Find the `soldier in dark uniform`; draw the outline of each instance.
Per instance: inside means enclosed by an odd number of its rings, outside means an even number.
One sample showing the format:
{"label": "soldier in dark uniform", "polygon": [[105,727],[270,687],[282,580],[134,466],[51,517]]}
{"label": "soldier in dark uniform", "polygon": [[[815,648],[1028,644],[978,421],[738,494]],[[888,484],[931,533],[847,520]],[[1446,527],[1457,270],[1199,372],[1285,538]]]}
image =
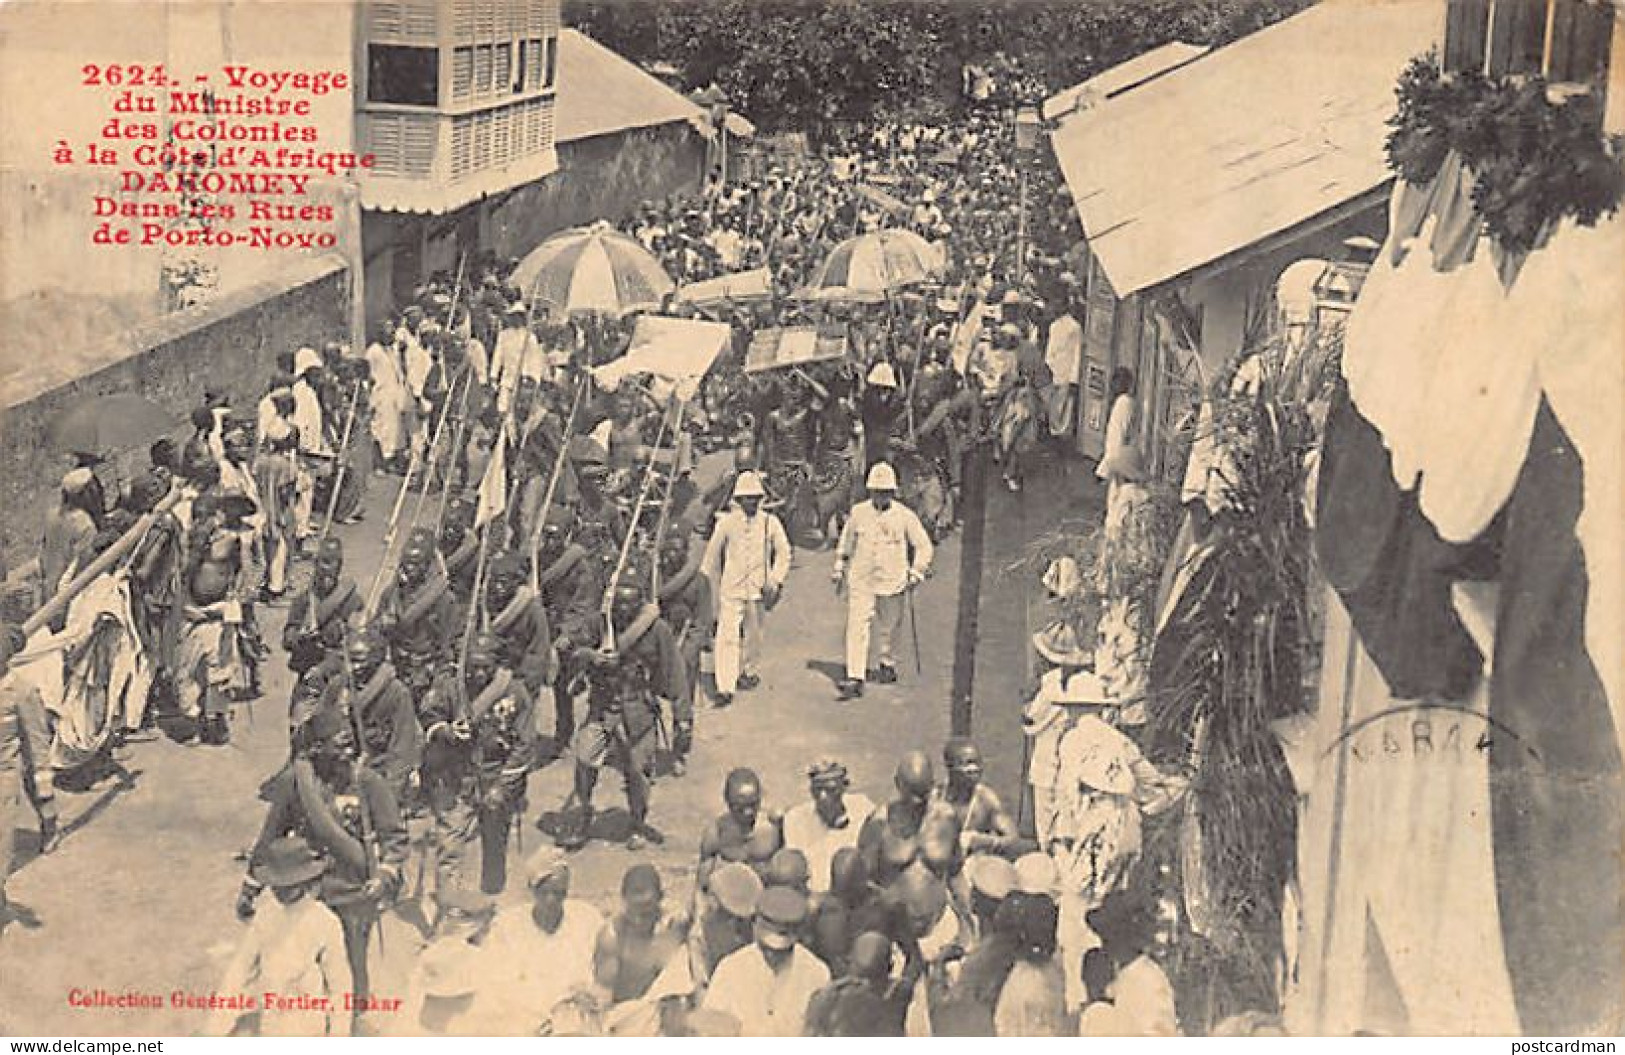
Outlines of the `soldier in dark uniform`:
{"label": "soldier in dark uniform", "polygon": [[458,495],[449,500],[441,526],[438,542],[438,550],[446,576],[451,583],[460,604],[466,605],[472,592],[477,570],[479,538],[474,528],[475,505],[466,496]]}
{"label": "soldier in dark uniform", "polygon": [[362,602],[354,580],[343,575],[344,555],[341,540],[330,536],[322,541],[314,562],[311,587],[292,599],[283,632],[282,643],[288,654],[288,665],[296,674],[301,676],[343,645],[352,619],[362,609]]}
{"label": "soldier in dark uniform", "polygon": [[694,718],[693,690],[700,676],[700,655],[714,637],[715,605],[711,581],[701,570],[702,549],[693,545],[690,536],[675,530],[664,538],[660,552],[661,574],[658,602],[664,619],[672,627],[689,692],[672,701],[674,724],[672,747],[672,769],[677,776],[686,771],[686,759],[692,748]]}
{"label": "soldier in dark uniform", "polygon": [[551,751],[552,757],[560,756],[575,737],[574,683],[582,672],[583,664],[573,658],[578,650],[594,648],[598,643],[601,619],[598,608],[605,588],[596,561],[584,546],[571,540],[561,513],[544,526],[539,555],[538,587],[559,655],[554,681],[555,720]]}
{"label": "soldier in dark uniform", "polygon": [[409,692],[386,658],[386,647],[370,633],[360,632],[347,645],[346,664],[347,703],[362,736],[361,751],[367,767],[383,777],[398,802],[404,806],[411,799],[412,789],[423,756],[423,733]]}
{"label": "soldier in dark uniform", "polygon": [[481,845],[480,890],[487,895],[501,894],[506,884],[506,843],[516,816],[523,812],[527,778],[536,758],[532,702],[519,677],[499,662],[499,643],[488,634],[475,637],[464,660],[461,678],[451,668],[442,672],[424,706],[424,721],[427,742],[422,770],[423,785],[435,819],[433,835],[438,897],[456,886],[467,845],[477,837]]}
{"label": "soldier in dark uniform", "polygon": [[577,647],[577,657],[588,667],[589,713],[573,744],[576,762],[574,795],[581,811],[559,834],[560,845],[573,850],[585,845],[593,816],[592,797],[599,769],[609,764],[622,773],[632,824],[627,849],[640,850],[646,840],[663,841],[663,837],[647,824],[650,784],[661,718],[661,700],[677,700],[689,692],[675,636],[655,604],[645,604],[642,589],[629,583],[617,587],[610,614],[612,624],[603,648]]}
{"label": "soldier in dark uniform", "polygon": [[484,600],[489,632],[495,640],[501,664],[518,676],[534,701],[544,688],[551,685],[555,674],[551,631],[546,608],[538,592],[527,583],[527,561],[521,553],[509,552],[490,562]]}
{"label": "soldier in dark uniform", "polygon": [[408,840],[398,805],[385,780],[358,760],[352,722],[339,706],[319,707],[296,731],[294,759],[263,786],[262,795],[270,805],[237,900],[238,918],[251,918],[262,885],[252,877],[270,845],[285,835],[301,835],[328,860],[319,896],[341,919],[356,994],[368,994],[367,939],[381,912],[399,893]]}
{"label": "soldier in dark uniform", "polygon": [[390,659],[416,701],[421,701],[433,684],[435,669],[451,643],[459,639],[461,627],[447,579],[434,560],[434,542],[428,528],[413,529],[400,559],[395,582],[386,590],[375,625],[390,645]]}

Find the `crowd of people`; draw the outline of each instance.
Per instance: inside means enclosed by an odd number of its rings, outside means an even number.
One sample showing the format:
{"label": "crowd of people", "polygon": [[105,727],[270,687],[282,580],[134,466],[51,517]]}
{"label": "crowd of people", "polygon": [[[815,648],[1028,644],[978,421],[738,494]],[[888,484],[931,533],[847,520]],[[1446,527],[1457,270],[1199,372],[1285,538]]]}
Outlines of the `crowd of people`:
{"label": "crowd of people", "polygon": [[[764,293],[696,304],[674,293],[658,313],[731,323],[733,341],[686,408],[635,382],[605,389],[590,371],[627,350],[633,320],[558,314],[511,282],[512,263],[481,256],[428,283],[357,352],[339,341],[286,351],[269,386],[250,400],[206,391],[187,439],[153,443],[146,470],[122,487],[106,488],[92,450],[64,477],[32,591],[8,601],[0,722],[0,798],[33,802],[53,843],[52,783],[102,758],[129,731],[156,724],[176,740],[222,745],[279,649],[297,679],[288,708],[288,760],[260,789],[267,813],[236,903],[248,926],[221,990],[327,993],[327,1007],[230,1009],[211,1025],[220,1032],[500,1032],[800,1035],[1049,1035],[1174,1028],[1172,993],[1155,959],[1159,913],[1126,889],[1140,815],[1168,808],[1180,787],[1138,758],[1108,707],[1067,688],[1078,648],[1039,641],[1058,671],[1030,708],[1038,836],[1025,836],[982,776],[976,745],[950,741],[940,784],[928,755],[912,750],[898,762],[894,792],[878,805],[853,791],[840,761],[811,764],[807,800],[778,815],[749,769],[728,776],[724,811],[704,833],[690,901],[645,863],[626,869],[618,910],[607,918],[571,895],[569,854],[590,841],[601,770],[622,780],[633,851],[666,838],[648,819],[655,781],[684,775],[693,748],[697,684],[722,708],[759,685],[762,615],[780,601],[794,546],[830,546],[849,610],[841,699],[899,678],[893,640],[939,539],[954,528],[964,452],[989,449],[1012,492],[1024,485],[1024,460],[1045,435],[1070,433],[1078,386],[1077,267],[1052,176],[1021,172],[1007,116],[975,111],[950,126],[896,124],[836,136],[814,155],[690,199],[646,204],[621,224],[681,285],[766,268]],[[931,280],[867,303],[806,293],[839,241],[886,228],[908,228],[934,247]],[[555,761],[572,768],[572,791],[551,844],[522,862],[530,903],[496,907],[508,883],[510,833],[527,822],[529,776]],[[834,337],[841,354],[786,370],[747,371],[747,351],[762,331],[803,325]],[[361,522],[371,487],[393,494],[377,575],[357,579],[334,525]],[[378,933],[407,925],[414,936],[404,998],[379,985]],[[70,584],[79,592],[25,639],[23,618]],[[726,450],[729,470],[704,487],[696,459]],[[280,641],[267,641],[265,609],[287,605]]]}

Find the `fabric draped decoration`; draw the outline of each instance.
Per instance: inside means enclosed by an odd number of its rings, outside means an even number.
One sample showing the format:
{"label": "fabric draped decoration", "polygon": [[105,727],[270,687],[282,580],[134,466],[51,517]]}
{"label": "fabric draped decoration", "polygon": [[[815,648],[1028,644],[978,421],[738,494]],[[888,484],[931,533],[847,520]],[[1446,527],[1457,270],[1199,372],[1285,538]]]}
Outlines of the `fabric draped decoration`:
{"label": "fabric draped decoration", "polygon": [[[1522,1031],[1546,1035],[1617,1031],[1625,992],[1625,883],[1622,764],[1625,746],[1625,490],[1618,409],[1625,405],[1625,309],[1614,291],[1625,255],[1625,222],[1612,217],[1591,228],[1560,224],[1542,246],[1514,261],[1490,244],[1471,208],[1471,174],[1452,158],[1428,188],[1398,184],[1392,199],[1391,235],[1374,265],[1346,331],[1342,368],[1347,385],[1329,410],[1317,500],[1317,546],[1324,572],[1370,661],[1393,700],[1466,708],[1485,722],[1485,774],[1406,772],[1407,803],[1389,797],[1387,808],[1433,815],[1444,797],[1476,796],[1461,780],[1487,784],[1494,886],[1505,967]],[[1422,889],[1438,869],[1486,867],[1431,851],[1393,859],[1335,849],[1330,887],[1372,883],[1371,874],[1406,875]],[[1366,795],[1356,766],[1321,819],[1351,835],[1365,820],[1350,809]],[[1481,628],[1468,627],[1461,597],[1479,584],[1493,584],[1498,598]],[[1445,998],[1443,980],[1429,988],[1411,949],[1407,998]],[[1458,875],[1468,888],[1481,877]]]}

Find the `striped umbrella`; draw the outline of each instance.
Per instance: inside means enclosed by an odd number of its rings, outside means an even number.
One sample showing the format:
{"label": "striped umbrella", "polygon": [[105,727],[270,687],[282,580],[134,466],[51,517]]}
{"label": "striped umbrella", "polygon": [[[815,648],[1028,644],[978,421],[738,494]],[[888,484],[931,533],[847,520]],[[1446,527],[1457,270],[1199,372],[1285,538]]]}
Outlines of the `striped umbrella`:
{"label": "striped umbrella", "polygon": [[924,239],[910,230],[882,229],[844,240],[835,247],[800,294],[803,299],[876,301],[903,287],[928,280],[940,273],[940,254]]}
{"label": "striped umbrella", "polygon": [[547,305],[554,311],[568,314],[597,313],[619,316],[658,307],[663,297],[674,289],[675,285],[655,257],[635,240],[616,231],[604,221],[566,231],[545,240],[519,263],[510,279],[529,298]]}

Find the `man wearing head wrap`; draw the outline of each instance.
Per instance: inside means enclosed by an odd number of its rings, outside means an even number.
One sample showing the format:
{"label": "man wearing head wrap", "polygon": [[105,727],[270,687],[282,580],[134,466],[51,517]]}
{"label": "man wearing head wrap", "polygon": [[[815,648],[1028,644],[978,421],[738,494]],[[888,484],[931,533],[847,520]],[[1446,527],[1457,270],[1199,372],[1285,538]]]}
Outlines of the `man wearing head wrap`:
{"label": "man wearing head wrap", "polygon": [[829,890],[830,866],[837,852],[846,847],[856,847],[860,831],[875,807],[865,795],[849,792],[850,783],[845,765],[833,759],[823,759],[808,768],[808,779],[810,798],[787,811],[783,822],[785,845],[804,853],[809,867],[811,891],[819,895]]}
{"label": "man wearing head wrap", "polygon": [[81,467],[71,470],[62,478],[59,504],[47,519],[42,545],[40,561],[44,599],[48,599],[90,560],[100,511],[92,509],[91,500],[94,475],[90,469]]}
{"label": "man wearing head wrap", "polygon": [[525,874],[531,900],[512,904],[499,910],[481,946],[510,969],[504,978],[484,995],[497,1005],[505,1033],[531,1036],[549,1032],[555,1008],[564,1002],[581,998],[593,988],[593,952],[604,921],[599,911],[586,901],[571,897],[571,872],[565,852],[553,846],[543,846],[526,861]]}
{"label": "man wearing head wrap", "polygon": [[807,1011],[813,995],[829,983],[829,969],[797,941],[797,935],[808,914],[806,895],[786,887],[768,887],[761,896],[756,914],[754,943],[731,954],[718,965],[700,1005],[705,1009],[734,1017],[740,1024],[740,1035],[767,1037],[797,1037],[805,1035]]}

